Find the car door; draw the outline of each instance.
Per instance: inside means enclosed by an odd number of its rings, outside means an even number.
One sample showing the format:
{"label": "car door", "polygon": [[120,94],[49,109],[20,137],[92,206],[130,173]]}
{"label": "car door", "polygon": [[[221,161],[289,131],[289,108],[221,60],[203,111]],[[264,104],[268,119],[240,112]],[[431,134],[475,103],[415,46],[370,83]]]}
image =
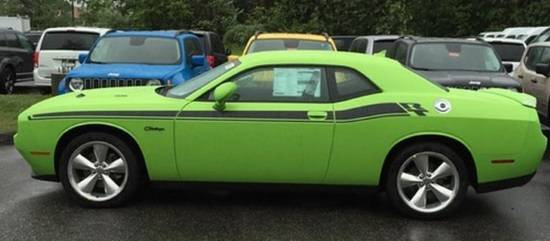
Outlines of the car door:
{"label": "car door", "polygon": [[197,55],[201,55],[205,57],[206,58],[204,54],[204,50],[201,46],[199,39],[195,37],[188,37],[184,39],[184,50],[186,61],[186,66],[187,68],[190,72],[190,77],[193,77],[198,75],[208,70],[209,68],[205,58],[203,65],[194,65],[192,62],[192,56]]}
{"label": "car door", "polygon": [[387,148],[388,136],[381,135],[381,129],[390,128],[392,123],[381,117],[404,115],[404,110],[396,103],[389,103],[387,99],[384,99],[380,89],[373,84],[366,76],[356,70],[342,67],[334,67],[327,71],[332,96],[334,102],[335,124],[332,153],[329,163],[330,163],[325,181],[326,184],[357,185],[376,185],[378,182],[377,178],[381,169],[381,164],[380,160],[384,160]]}
{"label": "car door", "polygon": [[244,71],[226,80],[234,82],[238,87],[231,100],[227,102],[225,110],[220,112],[213,109],[212,91],[185,106],[176,121],[175,134],[177,164],[183,179],[187,181],[292,183],[321,183],[325,175],[331,150],[333,129],[333,108],[329,100],[324,68],[316,66],[290,66],[282,65],[255,68]]}
{"label": "car door", "polygon": [[30,40],[25,36],[23,34],[17,33],[17,37],[20,45],[20,49],[19,51],[20,55],[23,60],[22,66],[22,70],[19,74],[18,79],[21,80],[32,80],[33,64],[33,59],[32,61],[33,56],[34,48]]}
{"label": "car door", "polygon": [[[24,62],[25,54],[26,50],[22,48],[18,39],[15,32],[9,31],[4,34],[6,41],[7,48],[6,49],[6,56],[10,58],[11,65],[14,65],[17,79],[20,79],[22,74],[26,74],[24,70]],[[31,61],[32,63],[32,56]]]}
{"label": "car door", "polygon": [[525,93],[532,95],[537,98],[537,110],[541,113],[546,113],[545,108],[546,104],[542,104],[546,98],[544,96],[544,92],[541,92],[540,86],[539,82],[545,82],[543,76],[535,72],[536,64],[540,62],[542,55],[544,51],[545,47],[539,46],[531,47],[526,54],[526,56],[523,61],[523,67],[518,71],[517,76],[521,81]]}
{"label": "car door", "polygon": [[[533,76],[531,76],[531,82],[533,82],[532,89],[532,93],[533,92],[537,99],[537,106],[540,112],[548,115],[550,88],[550,79],[544,75],[536,73],[533,69]],[[536,59],[535,64],[541,63],[550,64],[550,47],[542,47],[540,57]]]}

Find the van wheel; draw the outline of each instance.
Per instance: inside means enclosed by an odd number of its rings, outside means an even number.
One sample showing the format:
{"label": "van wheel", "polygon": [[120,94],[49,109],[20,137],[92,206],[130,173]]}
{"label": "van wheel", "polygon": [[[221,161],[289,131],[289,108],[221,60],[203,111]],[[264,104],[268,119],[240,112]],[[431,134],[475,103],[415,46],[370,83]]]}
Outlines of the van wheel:
{"label": "van wheel", "polygon": [[133,150],[122,140],[116,136],[105,133],[96,132],[83,134],[70,141],[61,156],[59,167],[59,178],[69,196],[78,202],[81,206],[98,208],[105,207],[113,207],[121,205],[131,199],[136,193],[139,188],[143,186],[144,177],[142,167],[139,162],[141,160],[135,155]]}
{"label": "van wheel", "polygon": [[398,152],[391,161],[388,171],[386,183],[386,189],[388,196],[395,208],[403,214],[410,217],[424,219],[435,219],[447,216],[457,209],[464,198],[467,190],[468,184],[467,170],[463,160],[450,148],[444,145],[437,143],[418,143],[407,147]]}
{"label": "van wheel", "polygon": [[7,67],[0,72],[0,94],[13,94],[15,87],[16,76],[14,71],[11,68]]}

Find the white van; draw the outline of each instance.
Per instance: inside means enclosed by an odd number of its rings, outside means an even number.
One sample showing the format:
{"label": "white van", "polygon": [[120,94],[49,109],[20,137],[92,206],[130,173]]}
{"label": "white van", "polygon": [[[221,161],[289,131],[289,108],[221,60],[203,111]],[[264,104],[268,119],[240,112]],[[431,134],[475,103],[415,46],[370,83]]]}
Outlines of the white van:
{"label": "white van", "polygon": [[51,74],[56,73],[63,74],[69,71],[78,64],[78,58],[79,54],[88,52],[96,40],[111,29],[101,28],[79,27],[60,27],[58,28],[49,28],[44,31],[38,43],[33,57],[34,67],[33,76],[35,85],[40,86],[51,86]]}

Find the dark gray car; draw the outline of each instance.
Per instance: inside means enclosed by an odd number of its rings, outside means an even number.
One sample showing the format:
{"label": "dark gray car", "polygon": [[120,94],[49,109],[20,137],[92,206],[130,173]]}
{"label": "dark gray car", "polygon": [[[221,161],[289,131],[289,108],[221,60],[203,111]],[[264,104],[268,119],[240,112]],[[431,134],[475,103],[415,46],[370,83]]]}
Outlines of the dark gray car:
{"label": "dark gray car", "polygon": [[481,41],[445,38],[427,38],[405,37],[397,40],[393,48],[388,51],[386,56],[396,60],[423,76],[444,86],[457,88],[472,89],[476,90],[482,88],[503,88],[521,92],[521,86],[519,81],[508,75],[507,72],[511,71],[512,65],[503,65],[501,59],[498,54],[490,44]]}

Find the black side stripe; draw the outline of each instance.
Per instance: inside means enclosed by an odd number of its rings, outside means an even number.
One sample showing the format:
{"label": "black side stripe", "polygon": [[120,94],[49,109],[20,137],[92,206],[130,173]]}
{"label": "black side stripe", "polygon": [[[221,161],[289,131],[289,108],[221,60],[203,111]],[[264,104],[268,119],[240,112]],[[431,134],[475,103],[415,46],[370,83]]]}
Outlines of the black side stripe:
{"label": "black side stripe", "polygon": [[390,115],[408,115],[406,110],[405,110],[399,105],[395,103],[380,103],[382,104],[377,104],[365,106],[360,107],[347,110],[340,111],[336,111],[336,120],[348,120],[368,118],[375,116]]}
{"label": "black side stripe", "polygon": [[82,117],[105,117],[109,118],[126,117],[142,117],[149,118],[147,117],[158,118],[171,118],[176,117],[178,111],[75,111],[71,112],[57,112],[37,114],[33,115],[30,119],[51,119],[55,118]]}
{"label": "black side stripe", "polygon": [[[37,114],[28,118],[31,120],[55,119],[66,118],[76,118],[80,119],[87,118],[107,118],[111,119],[120,118],[167,119],[172,119],[177,116],[180,119],[207,119],[232,120],[247,119],[264,120],[297,121],[309,121],[307,111],[225,111],[221,112],[212,110],[212,111],[112,111],[84,111],[62,112],[57,112]],[[325,121],[352,121],[370,118],[377,118],[389,116],[409,116],[408,112],[397,103],[383,103],[371,105],[346,110],[327,113],[327,117]]]}

